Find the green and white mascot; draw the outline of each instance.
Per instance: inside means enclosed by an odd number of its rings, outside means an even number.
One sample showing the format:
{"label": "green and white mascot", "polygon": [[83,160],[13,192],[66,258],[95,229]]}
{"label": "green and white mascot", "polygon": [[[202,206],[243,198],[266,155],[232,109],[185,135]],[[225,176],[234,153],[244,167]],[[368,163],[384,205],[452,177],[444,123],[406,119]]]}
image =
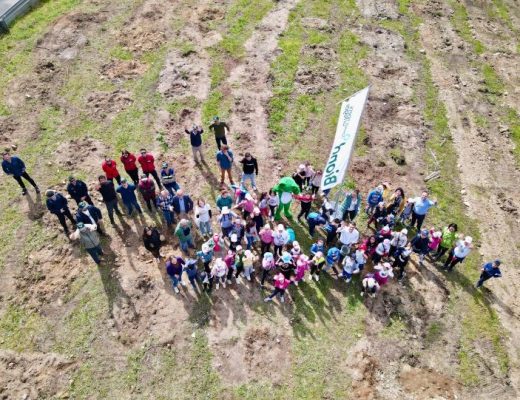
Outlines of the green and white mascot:
{"label": "green and white mascot", "polygon": [[292,194],[300,194],[300,189],[292,177],[282,177],[276,186],[273,187],[273,191],[279,196],[279,205],[276,211],[275,216],[275,220],[280,220],[281,218],[282,211],[287,218],[292,219],[292,214],[290,210],[290,207],[293,199]]}

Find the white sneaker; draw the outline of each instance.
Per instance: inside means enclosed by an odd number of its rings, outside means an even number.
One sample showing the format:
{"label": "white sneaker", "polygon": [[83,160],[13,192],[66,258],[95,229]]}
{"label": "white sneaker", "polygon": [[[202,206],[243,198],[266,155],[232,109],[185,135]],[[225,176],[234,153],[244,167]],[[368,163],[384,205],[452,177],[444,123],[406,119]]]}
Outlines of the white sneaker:
{"label": "white sneaker", "polygon": [[236,282],[237,284],[241,284],[242,282],[241,278],[240,277],[240,276],[236,278]]}
{"label": "white sneaker", "polygon": [[312,281],[313,280],[313,276],[311,273],[308,278],[309,281]]}
{"label": "white sneaker", "polygon": [[181,285],[184,287],[188,286],[187,285],[184,281],[180,281]]}
{"label": "white sneaker", "polygon": [[232,281],[228,279],[227,282],[227,284],[232,284]]}
{"label": "white sneaker", "polygon": [[345,280],[347,282],[345,283],[350,283],[352,279],[350,278],[349,278]]}
{"label": "white sneaker", "polygon": [[249,276],[248,276],[245,278],[249,281],[251,281],[251,277]]}
{"label": "white sneaker", "polygon": [[298,281],[294,281],[295,286],[298,286]]}
{"label": "white sneaker", "polygon": [[319,275],[315,275],[315,279],[318,283],[319,279]]}
{"label": "white sneaker", "polygon": [[216,285],[216,286],[217,291],[220,287],[220,285],[218,282]]}
{"label": "white sneaker", "polygon": [[266,297],[264,300],[264,302],[268,302],[273,300],[269,297]]}
{"label": "white sneaker", "polygon": [[281,296],[280,299],[281,303],[284,303],[285,301],[285,300],[284,296]]}
{"label": "white sneaker", "polygon": [[174,292],[177,294],[180,292],[178,288],[176,287],[174,287]]}
{"label": "white sneaker", "polygon": [[362,292],[360,294],[361,296],[365,296],[363,295],[366,293]]}

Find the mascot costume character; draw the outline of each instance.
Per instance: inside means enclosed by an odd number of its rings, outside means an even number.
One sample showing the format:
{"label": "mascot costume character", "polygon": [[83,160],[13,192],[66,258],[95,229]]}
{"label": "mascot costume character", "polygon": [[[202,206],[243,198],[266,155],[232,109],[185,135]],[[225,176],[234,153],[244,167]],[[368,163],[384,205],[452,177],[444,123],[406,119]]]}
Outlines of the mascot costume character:
{"label": "mascot costume character", "polygon": [[290,210],[290,207],[293,199],[292,194],[300,194],[300,189],[294,179],[290,177],[284,177],[280,179],[277,185],[273,187],[273,191],[279,196],[279,205],[276,211],[275,216],[275,220],[280,220],[282,211],[287,218],[292,219],[292,214]]}

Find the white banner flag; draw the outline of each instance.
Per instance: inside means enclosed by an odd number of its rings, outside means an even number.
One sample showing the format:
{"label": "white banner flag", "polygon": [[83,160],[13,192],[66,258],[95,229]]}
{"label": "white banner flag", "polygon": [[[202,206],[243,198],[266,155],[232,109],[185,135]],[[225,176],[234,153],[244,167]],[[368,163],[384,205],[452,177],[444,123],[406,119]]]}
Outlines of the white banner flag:
{"label": "white banner flag", "polygon": [[353,150],[357,133],[362,115],[368,95],[369,86],[343,101],[337,126],[334,143],[329,157],[325,167],[321,185],[321,191],[330,189],[342,182],[348,167]]}

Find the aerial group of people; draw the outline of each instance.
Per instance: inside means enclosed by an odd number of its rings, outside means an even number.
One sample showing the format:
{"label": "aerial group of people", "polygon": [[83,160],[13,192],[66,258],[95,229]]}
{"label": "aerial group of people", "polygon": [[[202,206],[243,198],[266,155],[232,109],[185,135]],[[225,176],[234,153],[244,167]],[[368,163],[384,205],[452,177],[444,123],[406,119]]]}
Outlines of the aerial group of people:
{"label": "aerial group of people", "polygon": [[[220,193],[213,208],[204,198],[193,200],[178,183],[173,166],[163,161],[157,169],[155,157],[143,147],[137,156],[128,150],[123,150],[119,159],[128,178],[122,177],[116,161],[107,155],[100,165],[104,174],[98,177],[95,188],[100,194],[112,225],[117,224],[114,215],[130,217],[144,213],[140,201],[144,202],[149,213],[159,212],[163,218],[164,234],[156,226],[145,226],[142,238],[144,246],[158,263],[163,263],[175,293],[186,287],[185,276],[193,290],[210,291],[231,285],[258,283],[263,290],[269,282],[273,289],[264,301],[269,302],[277,296],[284,302],[286,290],[292,285],[296,287],[307,279],[318,282],[322,274],[326,273],[351,285],[357,275],[362,295],[373,296],[394,277],[402,283],[410,257],[415,253],[421,266],[427,257],[433,262],[442,261],[443,269],[450,273],[472,250],[472,237],[459,234],[457,224],[453,222],[444,227],[422,228],[427,214],[437,204],[425,190],[420,196],[407,198],[402,187],[391,190],[389,182],[383,182],[363,196],[359,189],[345,190],[334,201],[328,192],[320,192],[322,171],[314,169],[309,162],[301,164],[289,179],[298,188],[289,196],[301,205],[296,221],[291,220],[290,201],[272,188],[263,192],[257,189],[258,161],[247,151],[240,161],[242,171],[239,184],[234,183],[232,168],[236,159],[225,138],[230,126],[216,116],[209,128],[214,132],[218,150],[215,158],[221,174]],[[68,197],[53,189],[45,190],[47,210],[57,217],[66,235],[72,240],[78,240],[96,263],[102,263],[104,254],[100,237],[107,234],[103,221],[103,213],[94,203],[87,184],[75,176],[70,176],[66,188]],[[41,190],[29,175],[22,160],[5,150],[2,165],[3,171],[17,180],[24,196],[28,192],[23,180],[30,183],[38,194]],[[185,131],[189,136],[195,163],[205,162],[202,150],[203,129],[195,125]],[[487,279],[500,277],[500,259],[483,265],[477,287],[481,287]],[[172,233],[178,242],[182,255],[163,257],[161,250],[166,247],[168,233]],[[306,226],[312,245],[304,249],[291,226],[297,222]],[[366,231],[370,233],[363,237],[358,228],[360,211],[366,213]],[[77,211],[72,215],[67,197],[76,201]],[[290,219],[282,223],[281,211]],[[227,175],[229,185],[223,184]],[[120,201],[124,206],[124,211],[119,208]]]}

